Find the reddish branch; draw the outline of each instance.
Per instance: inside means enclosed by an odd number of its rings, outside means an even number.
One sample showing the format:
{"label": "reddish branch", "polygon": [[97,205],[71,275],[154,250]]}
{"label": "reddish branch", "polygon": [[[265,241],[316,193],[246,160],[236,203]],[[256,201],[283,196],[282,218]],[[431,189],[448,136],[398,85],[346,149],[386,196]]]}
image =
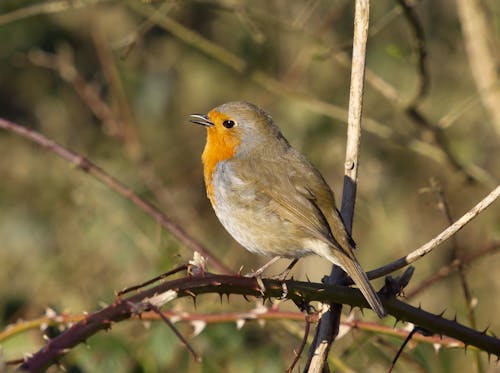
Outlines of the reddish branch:
{"label": "reddish branch", "polygon": [[30,140],[68,161],[82,171],[92,176],[119,194],[132,202],[141,209],[152,217],[183,244],[194,252],[197,251],[210,260],[210,264],[219,271],[226,274],[233,273],[230,269],[223,264],[208,250],[198,242],[191,237],[183,228],[174,222],[151,203],[141,198],[131,189],[112,176],[83,156],[61,145],[39,133],[4,119],[0,118],[0,128],[10,131]]}
{"label": "reddish branch", "polygon": [[300,346],[299,347],[298,351],[295,352],[295,357],[291,364],[287,370],[287,373],[291,373],[298,362],[304,349],[306,345],[310,329],[311,321],[309,316],[310,315],[306,316],[306,323],[303,338]]}
{"label": "reddish branch", "polygon": [[[243,312],[196,313],[180,311],[162,311],[162,315],[168,318],[174,323],[181,322],[188,323],[201,322],[205,324],[232,323],[236,323],[239,329],[247,322],[259,320],[273,321],[282,320],[304,321],[307,316],[315,324],[318,320],[318,314],[305,315],[301,312],[293,311],[287,311],[271,308],[259,308]],[[13,324],[7,326],[3,332],[0,332],[0,342],[25,331],[35,329],[43,329],[43,326],[58,326],[71,325],[81,321],[88,315],[80,314],[73,315],[65,313],[57,314],[50,310],[46,316],[30,320],[21,320]],[[408,330],[404,328],[397,328],[372,322],[357,320],[351,320],[343,319],[340,324],[350,329],[352,329],[403,338],[407,338]],[[418,334],[412,339],[419,342],[438,345],[450,348],[463,348],[465,344],[453,338],[437,336],[425,336]],[[132,319],[142,320],[159,321],[160,317],[157,313],[150,311],[146,311]]]}

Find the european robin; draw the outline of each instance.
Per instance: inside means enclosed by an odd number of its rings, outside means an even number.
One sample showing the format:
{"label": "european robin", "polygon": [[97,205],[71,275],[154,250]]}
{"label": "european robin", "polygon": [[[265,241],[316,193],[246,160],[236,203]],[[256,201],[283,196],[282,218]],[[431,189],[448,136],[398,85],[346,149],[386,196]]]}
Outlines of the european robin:
{"label": "european robin", "polygon": [[205,126],[207,130],[207,141],[202,156],[207,195],[219,220],[232,237],[249,251],[261,255],[296,259],[309,254],[316,254],[341,267],[353,280],[378,316],[382,317],[386,314],[383,305],[353,253],[355,243],[347,231],[336,207],[333,193],[318,170],[302,155],[291,146],[268,114],[254,104],[238,101],[223,104],[213,109],[206,115],[192,114],[192,122]]}

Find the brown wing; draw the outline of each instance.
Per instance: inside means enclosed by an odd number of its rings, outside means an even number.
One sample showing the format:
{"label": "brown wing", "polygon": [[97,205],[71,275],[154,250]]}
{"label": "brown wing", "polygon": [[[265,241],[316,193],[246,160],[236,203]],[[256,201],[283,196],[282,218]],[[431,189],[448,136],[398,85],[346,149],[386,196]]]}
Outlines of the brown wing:
{"label": "brown wing", "polygon": [[262,198],[267,200],[270,208],[289,221],[303,229],[313,236],[332,245],[352,259],[352,248],[356,247],[350,236],[345,229],[343,222],[336,208],[333,193],[317,169],[312,165],[301,155],[292,148],[288,148],[286,162],[279,158],[275,159],[266,159],[266,162],[260,162],[258,169],[252,168],[253,175],[259,174],[259,178],[255,181]]}
{"label": "brown wing", "polygon": [[336,245],[342,247],[347,253],[356,247],[354,241],[346,230],[344,223],[339,212],[336,207],[333,193],[319,172],[314,167],[312,171],[305,175],[300,175],[300,177],[293,177],[292,180],[298,192],[304,195],[311,203],[315,205],[325,218],[329,227],[331,235],[335,241]]}

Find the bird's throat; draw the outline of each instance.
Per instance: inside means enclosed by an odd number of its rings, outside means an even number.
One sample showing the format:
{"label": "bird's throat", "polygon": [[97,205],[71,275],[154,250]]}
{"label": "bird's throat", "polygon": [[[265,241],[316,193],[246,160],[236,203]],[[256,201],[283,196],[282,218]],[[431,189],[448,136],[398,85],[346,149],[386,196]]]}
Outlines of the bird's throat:
{"label": "bird's throat", "polygon": [[202,160],[204,168],[204,176],[208,198],[209,198],[214,207],[216,203],[214,196],[213,174],[218,163],[232,158],[235,156],[237,148],[241,142],[240,137],[233,132],[226,131],[216,126],[207,128],[207,141],[202,156]]}

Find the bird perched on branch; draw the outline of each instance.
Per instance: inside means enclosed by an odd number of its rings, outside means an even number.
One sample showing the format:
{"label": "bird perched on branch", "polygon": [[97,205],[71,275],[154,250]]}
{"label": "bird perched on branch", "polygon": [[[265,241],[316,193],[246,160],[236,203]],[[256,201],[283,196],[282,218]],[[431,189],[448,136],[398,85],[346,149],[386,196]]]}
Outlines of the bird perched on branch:
{"label": "bird perched on branch", "polygon": [[213,109],[206,115],[192,114],[192,122],[205,126],[207,130],[207,141],[202,157],[207,195],[219,220],[229,233],[244,247],[251,252],[262,255],[297,259],[308,254],[316,254],[341,267],[353,280],[378,316],[382,317],[386,314],[383,305],[353,253],[355,244],[348,232],[336,207],[333,193],[318,170],[290,145],[270,116],[260,108],[250,103],[237,101],[226,103]]}

